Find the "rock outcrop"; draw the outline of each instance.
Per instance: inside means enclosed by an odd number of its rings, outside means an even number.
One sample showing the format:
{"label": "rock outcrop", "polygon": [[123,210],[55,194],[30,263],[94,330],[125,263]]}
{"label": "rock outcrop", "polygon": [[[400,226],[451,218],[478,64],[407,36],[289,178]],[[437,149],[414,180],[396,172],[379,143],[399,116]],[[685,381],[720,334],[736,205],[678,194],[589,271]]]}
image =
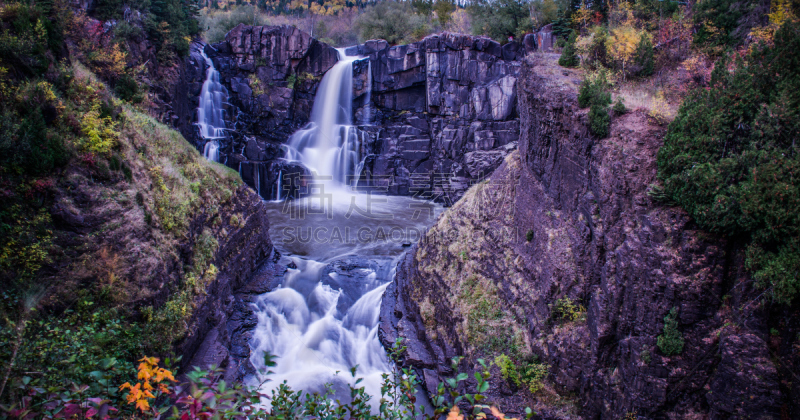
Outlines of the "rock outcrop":
{"label": "rock outcrop", "polygon": [[210,231],[217,238],[219,245],[213,263],[219,270],[215,280],[206,286],[205,293],[198,296],[195,300],[191,319],[187,322],[189,333],[181,342],[176,353],[191,356],[184,359],[184,367],[195,366],[206,368],[212,364],[228,369],[230,378],[236,378],[240,369],[245,372],[240,359],[228,356],[234,352],[237,335],[235,314],[240,301],[248,295],[265,292],[275,286],[272,282],[274,278],[272,260],[267,259],[275,252],[269,234],[269,223],[263,201],[250,189],[243,185],[235,193],[229,203],[216,218],[217,223],[201,217],[193,221],[192,232]]}
{"label": "rock outcrop", "polygon": [[[788,418],[797,413],[797,385],[786,385],[792,375],[778,368],[798,363],[792,354],[797,326],[776,330],[784,340],[771,339],[768,326],[777,324],[773,311],[745,275],[740,248],[725,239],[700,231],[684,211],[653,201],[648,194],[649,185],[656,182],[656,156],[665,130],[639,111],[614,118],[608,139],[596,139],[587,132],[587,112],[576,107],[575,75],[554,69],[554,57],[539,59],[524,68],[517,83],[522,130],[519,147],[486,182],[475,186],[448,211],[399,265],[395,284],[386,292],[381,315],[381,338],[389,346],[399,335],[407,340],[406,364],[417,367],[429,390],[451,374],[449,358],[466,354],[461,370],[474,370],[476,358],[515,352],[519,361],[533,355],[551,367],[543,390],[534,396],[503,381],[497,371],[494,397],[511,414],[517,414],[530,405],[546,418],[705,418]],[[674,308],[683,346],[680,354],[664,355],[657,338],[664,333],[666,315]]]}

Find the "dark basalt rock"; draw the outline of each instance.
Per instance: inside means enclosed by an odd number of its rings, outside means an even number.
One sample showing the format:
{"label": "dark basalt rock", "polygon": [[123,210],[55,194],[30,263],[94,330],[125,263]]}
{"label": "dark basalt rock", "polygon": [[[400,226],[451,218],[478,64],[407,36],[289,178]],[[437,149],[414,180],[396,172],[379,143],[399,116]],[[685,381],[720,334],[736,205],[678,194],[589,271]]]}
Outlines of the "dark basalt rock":
{"label": "dark basalt rock", "polygon": [[[509,311],[525,334],[525,345],[550,367],[547,383],[584,418],[616,418],[635,412],[639,418],[796,418],[798,389],[791,372],[778,366],[797,366],[791,348],[796,345],[796,321],[788,321],[797,310],[774,309],[786,329],[771,337],[769,329],[770,310],[743,270],[744,251],[719,236],[699,231],[684,211],[651,201],[646,191],[656,180],[656,157],[665,129],[650,122],[644,112],[632,112],[613,120],[609,138],[596,140],[588,132],[586,110],[578,109],[575,91],[563,83],[561,72],[550,72],[557,56],[539,58],[521,72],[518,83],[521,134],[518,147],[480,188],[471,191],[452,207],[398,265],[395,284],[386,291],[381,310],[380,338],[386,347],[402,336],[410,350],[404,364],[415,367],[430,391],[451,374],[449,359],[460,354],[467,357],[459,369],[472,373],[477,357],[491,357],[464,334],[465,307],[458,302],[459,280],[473,276],[495,283],[499,306]],[[519,415],[524,407],[535,404],[524,392],[504,392],[504,382],[496,370],[490,397],[510,415]],[[680,355],[664,356],[657,344],[667,313],[675,307],[679,330],[685,342]],[[554,321],[553,303],[567,297],[585,306],[585,319],[572,322]],[[559,408],[542,406],[536,411],[546,418],[558,418]],[[465,242],[466,259],[451,249]],[[472,154],[466,163],[495,158]]]}
{"label": "dark basalt rock", "polygon": [[[470,185],[490,173],[512,149],[519,135],[516,89],[521,60],[532,46],[513,42],[503,46],[489,38],[447,33],[441,33],[409,45],[391,46],[384,40],[373,40],[348,49],[347,53],[366,57],[353,63],[354,91],[353,114],[360,129],[362,156],[366,156],[362,184],[385,187],[390,194],[416,194],[420,191],[448,205],[458,199]],[[220,149],[220,161],[241,172],[245,182],[267,199],[277,197],[272,185],[282,167],[273,163],[283,157],[279,146],[308,121],[319,82],[338,59],[337,51],[293,27],[255,27],[240,25],[227,34],[225,41],[204,47],[221,75],[221,82],[229,89],[228,125],[232,130]],[[202,148],[194,122],[197,96],[205,76],[204,63],[197,44],[186,62],[182,86],[189,91],[188,99],[181,99],[178,125],[182,133]],[[467,166],[465,154],[476,151],[494,151],[487,154],[473,154]]]}

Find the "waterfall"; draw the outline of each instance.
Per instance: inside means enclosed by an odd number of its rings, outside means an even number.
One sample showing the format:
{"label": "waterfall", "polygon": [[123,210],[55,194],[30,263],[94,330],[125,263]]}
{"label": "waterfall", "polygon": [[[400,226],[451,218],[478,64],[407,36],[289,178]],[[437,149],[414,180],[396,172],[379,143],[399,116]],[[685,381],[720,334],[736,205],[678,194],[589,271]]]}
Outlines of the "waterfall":
{"label": "waterfall", "polygon": [[[345,401],[350,397],[348,386],[356,383],[347,371],[358,365],[357,375],[372,398],[373,412],[379,407],[382,376],[391,370],[391,364],[378,338],[380,305],[383,293],[394,277],[394,270],[409,241],[416,240],[433,222],[442,206],[417,201],[410,197],[382,197],[374,199],[367,194],[343,190],[352,177],[357,182],[369,155],[362,156],[361,146],[368,138],[353,125],[353,62],[361,58],[347,56],[339,49],[339,60],[324,76],[318,88],[309,123],[291,136],[285,149],[285,160],[297,162],[316,174],[314,184],[325,184],[325,191],[318,185],[320,193],[311,193],[294,200],[280,201],[291,194],[282,191],[284,185],[293,191],[292,181],[283,179],[283,170],[292,175],[288,167],[281,167],[275,184],[277,200],[264,203],[271,223],[270,231],[273,242],[282,255],[279,263],[288,266],[278,287],[258,298],[254,305],[258,320],[250,342],[252,350],[250,360],[257,371],[265,370],[263,355],[267,351],[276,357],[271,381],[262,384],[263,377],[252,375],[246,379],[249,384],[261,384],[261,391],[268,394],[285,381],[295,390],[324,393],[328,383],[333,387],[334,399]],[[429,206],[431,211],[419,218],[420,206]],[[391,232],[391,240],[385,239],[386,232]]]}
{"label": "waterfall", "polygon": [[227,101],[228,95],[228,91],[219,81],[219,73],[215,68],[212,60],[201,49],[201,54],[204,59],[207,66],[206,78],[203,84],[199,100],[199,105],[197,111],[197,124],[202,138],[206,140],[204,148],[204,155],[206,159],[213,161],[219,161],[219,139],[224,138],[226,129],[225,124],[223,104]]}
{"label": "waterfall", "polygon": [[204,147],[204,156],[207,160],[218,162],[219,160],[219,145],[218,140],[214,139],[207,141]]}
{"label": "waterfall", "polygon": [[336,49],[339,53],[339,60],[324,76],[318,88],[311,115],[311,120],[303,129],[299,130],[290,137],[286,159],[298,161],[310,170],[315,172],[320,180],[332,180],[334,184],[343,185],[347,183],[360,159],[360,144],[352,119],[353,62],[360,58],[355,56],[346,56],[343,49]]}

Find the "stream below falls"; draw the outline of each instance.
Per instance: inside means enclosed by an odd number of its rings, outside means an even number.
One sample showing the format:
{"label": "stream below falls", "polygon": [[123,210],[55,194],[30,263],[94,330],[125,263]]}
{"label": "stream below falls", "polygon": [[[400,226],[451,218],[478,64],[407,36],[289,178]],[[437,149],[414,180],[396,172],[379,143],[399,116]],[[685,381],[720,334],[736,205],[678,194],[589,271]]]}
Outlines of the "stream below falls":
{"label": "stream below falls", "polygon": [[[354,383],[349,368],[358,366],[356,377],[365,379],[360,383],[373,398],[373,407],[379,398],[382,374],[390,371],[389,360],[378,338],[378,324],[382,293],[393,278],[398,260],[412,242],[416,242],[442,211],[442,207],[430,202],[404,197],[349,193],[343,190],[328,195],[312,196],[293,201],[268,202],[271,235],[276,248],[283,256],[281,262],[290,265],[278,288],[261,296],[256,303],[258,320],[253,336],[251,361],[259,372],[265,369],[263,356],[266,351],[277,357],[271,380],[262,386],[262,392],[269,394],[285,381],[295,390],[324,393],[326,384],[332,384],[336,398],[346,402],[349,393],[348,384]],[[251,385],[260,383],[262,379],[254,376],[246,379]]]}

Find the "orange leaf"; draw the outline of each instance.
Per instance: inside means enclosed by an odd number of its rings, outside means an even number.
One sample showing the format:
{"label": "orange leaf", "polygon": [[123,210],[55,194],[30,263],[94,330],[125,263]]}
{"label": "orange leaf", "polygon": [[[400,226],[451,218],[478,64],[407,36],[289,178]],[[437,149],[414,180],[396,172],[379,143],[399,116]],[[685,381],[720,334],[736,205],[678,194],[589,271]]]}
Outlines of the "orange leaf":
{"label": "orange leaf", "polygon": [[459,408],[455,405],[448,414],[447,419],[448,420],[464,420],[464,416],[459,414],[460,412]]}
{"label": "orange leaf", "polygon": [[494,416],[501,420],[505,420],[505,415],[496,408],[497,407],[491,406],[490,409],[491,412],[493,416]]}
{"label": "orange leaf", "polygon": [[143,412],[148,411],[150,406],[148,401],[144,399],[143,399],[136,401],[136,408]]}

